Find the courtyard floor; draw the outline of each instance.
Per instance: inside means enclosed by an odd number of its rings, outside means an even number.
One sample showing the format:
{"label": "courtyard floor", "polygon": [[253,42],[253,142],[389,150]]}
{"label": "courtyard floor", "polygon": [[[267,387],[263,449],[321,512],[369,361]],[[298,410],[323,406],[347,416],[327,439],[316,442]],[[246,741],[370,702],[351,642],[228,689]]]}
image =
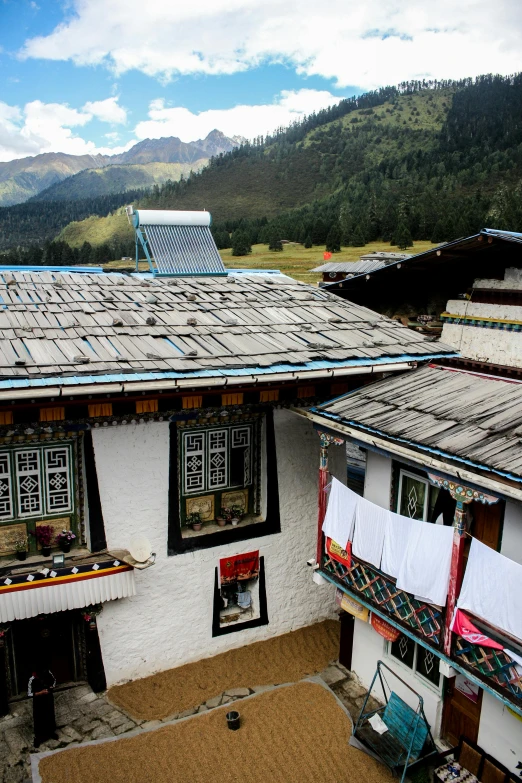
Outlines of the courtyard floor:
{"label": "courtyard floor", "polygon": [[351,720],[327,687],[317,682],[303,681],[296,684],[273,687],[264,692],[245,698],[240,707],[241,725],[239,731],[229,731],[226,720],[228,706],[218,707],[150,731],[139,730],[131,736],[62,751],[34,760],[33,774],[36,783],[81,783],[85,780],[97,779],[101,783],[142,783],[150,778],[156,783],[213,783],[218,780],[222,783],[238,783],[247,779],[253,783],[264,783],[268,780],[278,783],[315,783],[319,780],[328,780],[334,783],[391,783],[391,773],[381,764],[348,744],[352,729]]}
{"label": "courtyard floor", "polygon": [[[222,705],[227,705],[252,695],[273,691],[276,683],[297,682],[307,675],[319,671],[320,678],[337,696],[353,717],[357,716],[365,692],[354,676],[337,663],[331,662],[335,654],[330,652],[330,663],[324,659],[322,672],[317,667],[321,659],[316,650],[312,660],[308,657],[306,666],[292,670],[294,677],[282,677],[290,672],[277,671],[268,685],[266,676],[260,683],[255,680],[263,671],[252,672],[248,685],[229,687],[204,693],[196,705],[174,712],[164,705],[163,712],[168,713],[161,719],[147,720],[143,717],[132,717],[128,711],[109,700],[107,693],[94,694],[87,684],[56,691],[55,704],[59,740],[50,740],[39,747],[38,752],[63,749],[89,741],[122,736],[128,733],[160,727],[193,715],[206,712]],[[36,752],[33,746],[32,719],[32,704],[28,699],[13,704],[9,715],[0,719],[0,782],[5,783],[24,783],[31,780],[30,755]],[[299,637],[288,633],[292,645],[299,639],[301,648],[306,649]],[[283,637],[277,637],[280,641],[276,644],[285,644]],[[240,650],[250,650],[251,646]],[[346,745],[344,740],[339,744]]]}

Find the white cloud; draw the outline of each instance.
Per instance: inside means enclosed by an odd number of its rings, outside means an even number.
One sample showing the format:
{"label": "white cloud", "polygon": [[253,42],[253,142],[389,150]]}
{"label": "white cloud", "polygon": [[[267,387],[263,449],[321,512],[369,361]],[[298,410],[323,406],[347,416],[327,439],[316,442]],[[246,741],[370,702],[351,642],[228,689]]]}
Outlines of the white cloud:
{"label": "white cloud", "polygon": [[113,124],[125,124],[127,120],[127,110],[118,104],[118,97],[116,96],[104,100],[92,102],[87,102],[83,107],[83,111],[101,121]]}
{"label": "white cloud", "polygon": [[37,100],[25,104],[23,109],[0,102],[0,161],[9,161],[16,158],[48,152],[62,152],[74,155],[117,153],[126,148],[99,148],[94,142],[86,140],[78,134],[77,129],[83,127],[95,118],[107,122],[122,122],[121,117],[126,117],[125,109],[118,106],[116,97],[88,104],[81,109],[72,108],[65,104],[47,103]]}
{"label": "white cloud", "polygon": [[149,106],[149,119],[138,123],[135,129],[135,134],[139,140],[147,138],[159,138],[167,136],[177,136],[186,142],[206,137],[211,130],[217,128],[228,136],[238,135],[250,138],[270,132],[281,126],[286,126],[304,116],[336,103],[341,99],[326,91],[302,89],[297,91],[282,91],[273,104],[255,105],[239,105],[229,109],[209,110],[198,113],[194,113],[183,107],[168,107],[162,99],[153,100]]}
{"label": "white cloud", "polygon": [[293,65],[303,75],[315,74],[336,79],[339,86],[353,85],[368,88],[414,78],[455,78],[487,72],[511,73],[522,69],[522,51],[519,45],[522,22],[518,0],[498,0],[493,7],[488,0],[437,0],[370,0],[324,0],[319,4],[313,0],[200,0],[197,4],[152,0],[144,5],[142,0],[73,0],[74,12],[49,35],[32,38],[26,43],[20,56],[73,61],[79,65],[104,64],[118,74],[135,69],[165,81],[178,74],[228,74],[255,67],[263,62],[282,62]]}

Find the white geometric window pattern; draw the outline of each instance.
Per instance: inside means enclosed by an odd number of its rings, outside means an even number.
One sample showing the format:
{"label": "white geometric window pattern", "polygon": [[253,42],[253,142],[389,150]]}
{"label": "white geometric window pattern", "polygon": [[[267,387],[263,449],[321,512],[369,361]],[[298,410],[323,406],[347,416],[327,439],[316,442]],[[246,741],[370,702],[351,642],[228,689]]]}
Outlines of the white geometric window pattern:
{"label": "white geometric window pattern", "polygon": [[231,484],[230,465],[232,451],[237,451],[237,455],[241,460],[242,467],[239,485],[248,486],[252,480],[251,450],[252,430],[251,424],[237,427],[212,428],[195,432],[183,432],[183,493],[186,495],[238,486],[238,482]]}
{"label": "white geometric window pattern", "polygon": [[61,445],[57,447],[50,447],[0,451],[0,520],[58,514],[72,510],[73,500],[71,477],[70,447]]}
{"label": "white geometric window pattern", "polygon": [[11,519],[13,515],[12,488],[12,481],[11,476],[9,454],[6,452],[0,452],[0,519]]}
{"label": "white geometric window pattern", "polygon": [[69,458],[70,452],[68,447],[57,447],[44,449],[44,459],[46,483],[48,513],[57,513],[71,510],[72,496],[70,484],[70,479]]}
{"label": "white geometric window pattern", "polygon": [[418,496],[416,491],[415,486],[412,486],[408,494],[407,506],[408,510],[408,517],[414,518],[417,507],[418,501]]}

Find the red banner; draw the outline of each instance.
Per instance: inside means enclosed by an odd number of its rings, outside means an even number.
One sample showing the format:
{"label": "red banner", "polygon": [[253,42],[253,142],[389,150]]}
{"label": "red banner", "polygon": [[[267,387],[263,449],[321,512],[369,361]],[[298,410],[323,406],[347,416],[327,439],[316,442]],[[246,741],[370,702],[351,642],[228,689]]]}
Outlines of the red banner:
{"label": "red banner", "polygon": [[345,550],[336,542],[333,539],[326,537],[326,551],[330,558],[350,568],[352,567],[352,545],[349,541]]}
{"label": "red banner", "polygon": [[451,626],[451,630],[473,644],[484,646],[499,650],[504,650],[503,646],[482,633],[469,619],[461,610],[457,609]]}
{"label": "red banner", "polygon": [[400,635],[400,631],[399,631],[391,625],[372,612],[371,617],[371,625],[380,635],[388,641],[393,642],[397,641]]}
{"label": "red banner", "polygon": [[259,551],[254,551],[248,553],[237,555],[222,559],[220,559],[220,584],[227,584],[239,581],[254,579],[259,576]]}

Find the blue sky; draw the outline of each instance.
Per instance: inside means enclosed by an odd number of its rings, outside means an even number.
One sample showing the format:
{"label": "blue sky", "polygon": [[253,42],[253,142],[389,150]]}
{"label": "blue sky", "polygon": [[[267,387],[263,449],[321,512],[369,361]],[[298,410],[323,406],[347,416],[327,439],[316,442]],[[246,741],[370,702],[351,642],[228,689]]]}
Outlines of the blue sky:
{"label": "blue sky", "polygon": [[411,78],[455,78],[493,71],[507,74],[522,69],[519,41],[521,25],[518,0],[498,0],[493,15],[490,2],[479,0],[439,0],[435,9],[432,0],[322,0],[264,0],[200,0],[192,6],[179,0],[68,0],[0,0],[0,161],[51,151],[61,151],[73,154],[119,151],[146,137],[176,135],[186,141],[205,136],[215,126],[228,134],[254,137],[348,96]]}

